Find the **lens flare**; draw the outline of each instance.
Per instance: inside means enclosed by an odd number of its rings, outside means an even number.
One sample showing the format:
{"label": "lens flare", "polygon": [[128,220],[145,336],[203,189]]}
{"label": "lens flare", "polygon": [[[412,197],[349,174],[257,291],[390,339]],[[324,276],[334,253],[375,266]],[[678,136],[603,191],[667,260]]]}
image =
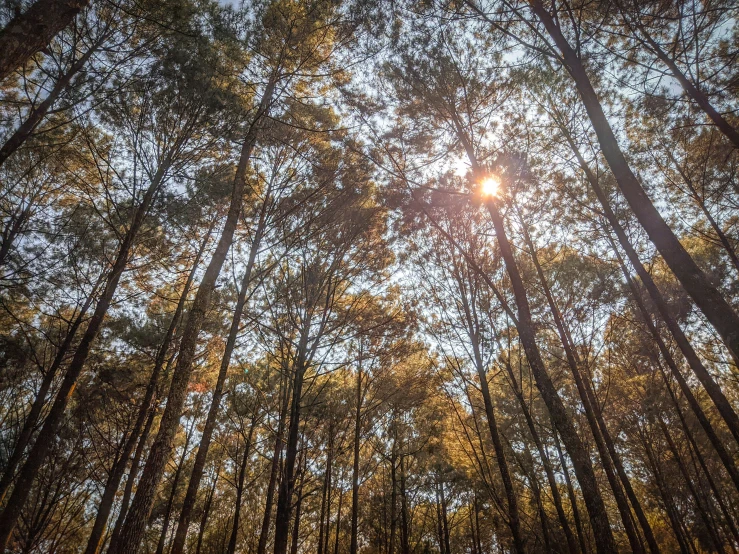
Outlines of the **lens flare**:
{"label": "lens flare", "polygon": [[493,175],[489,175],[482,180],[480,184],[482,195],[488,197],[492,197],[497,196],[500,188],[500,180],[497,176]]}

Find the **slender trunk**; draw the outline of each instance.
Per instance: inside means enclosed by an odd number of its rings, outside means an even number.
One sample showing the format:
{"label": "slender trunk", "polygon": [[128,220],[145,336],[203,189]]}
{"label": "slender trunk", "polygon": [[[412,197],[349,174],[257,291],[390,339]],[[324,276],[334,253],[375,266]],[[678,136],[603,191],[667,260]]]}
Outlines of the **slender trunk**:
{"label": "slender trunk", "polygon": [[[575,82],[598,139],[603,153],[623,194],[641,225],[683,287],[722,338],[735,360],[739,360],[739,318],[727,301],[690,256],[657,210],[628,164],[602,108],[601,104],[578,54],[569,44],[557,24],[539,0],[530,0],[530,5],[563,55],[563,63]],[[734,412],[733,425],[739,429],[739,420]]]}
{"label": "slender trunk", "polygon": [[324,533],[324,522],[327,511],[330,515],[330,498],[331,472],[333,449],[333,426],[329,424],[328,448],[327,446],[326,462],[322,490],[321,509],[319,523],[319,533],[317,554],[323,554],[326,549],[324,549],[324,539],[328,532]]}
{"label": "slender trunk", "polygon": [[299,543],[299,534],[301,513],[303,497],[304,474],[306,457],[303,455],[303,467],[300,472],[300,485],[297,491],[297,500],[295,510],[295,515],[293,529],[291,539],[291,545],[290,554],[297,554]]}
{"label": "slender trunk", "polygon": [[[648,329],[679,386],[683,394],[730,476],[735,487],[739,490],[739,473],[733,459],[716,433],[706,415],[681,372],[653,322],[637,288],[627,271],[625,263],[612,241],[611,246],[615,253],[625,279],[639,310]],[[636,261],[637,272],[648,290],[656,287],[645,268],[638,260],[632,260],[632,266]],[[659,299],[664,303],[660,294]]]}
{"label": "slender trunk", "polygon": [[235,348],[252,273],[266,222],[268,199],[267,197],[262,206],[259,220],[238,295],[224,352],[222,358],[216,383],[212,395],[211,403],[201,437],[179,519],[171,552],[175,554],[183,554],[187,533],[191,517],[197,498],[198,489],[205,467],[209,448],[216,425],[225,383],[233,352]]}
{"label": "slender trunk", "polygon": [[705,508],[701,497],[692,482],[690,475],[664,422],[661,417],[657,416],[657,422],[665,438],[669,448],[675,460],[689,490],[693,498],[700,517],[709,532],[717,552],[724,552],[723,546],[714,525]]}
{"label": "slender trunk", "polygon": [[220,468],[217,468],[212,485],[207,496],[204,507],[199,529],[195,554],[200,554],[202,548],[203,540],[212,504],[216,489]]}
{"label": "slender trunk", "polygon": [[466,321],[467,333],[471,343],[474,363],[477,371],[480,383],[480,388],[483,398],[487,422],[494,448],[497,462],[506,494],[508,513],[507,522],[512,534],[514,550],[520,554],[525,553],[525,546],[520,527],[520,518],[517,497],[508,465],[507,456],[502,443],[491,398],[479,340],[479,329],[475,324],[475,306],[469,303],[460,273],[455,266],[454,273],[459,285],[460,297]]}
{"label": "slender trunk", "polygon": [[356,406],[355,411],[353,453],[352,480],[352,501],[351,524],[350,554],[357,554],[358,546],[358,521],[359,499],[359,473],[360,451],[361,419],[362,397],[362,379],[361,356],[361,349],[360,351],[360,362],[357,370],[356,385],[356,394],[355,398]]}
{"label": "slender trunk", "polygon": [[441,511],[441,502],[438,483],[437,482],[435,489],[436,501],[435,508],[436,506],[437,532],[437,538],[439,545],[440,554],[449,554],[445,544]]}
{"label": "slender trunk", "polygon": [[479,508],[479,506],[476,491],[474,498],[475,522],[475,526],[477,530],[477,553],[482,554],[483,553],[482,540],[480,533]]}
{"label": "slender trunk", "polygon": [[143,452],[156,416],[156,411],[152,405],[143,430],[140,437],[136,448],[128,475],[118,516],[115,523],[111,537],[111,542],[118,539],[128,510],[133,490],[133,486],[136,480]]}
{"label": "slender trunk", "polygon": [[267,495],[265,503],[265,507],[257,550],[257,554],[265,554],[269,533],[274,495],[280,468],[283,446],[283,438],[285,422],[287,415],[288,401],[289,395],[287,386],[283,386],[283,399],[279,419],[278,427],[271,465],[270,477],[267,489]]}
{"label": "slender trunk", "polygon": [[[528,361],[543,400],[571,458],[589,514],[597,548],[601,554],[617,551],[610,524],[589,454],[577,433],[573,423],[546,369],[536,341],[536,334],[526,290],[513,254],[513,250],[506,233],[503,218],[493,200],[487,200],[486,207],[492,220],[503,260],[512,286],[518,312],[516,327]],[[463,145],[474,173],[478,176],[482,176],[483,172],[477,160],[472,144],[467,137],[459,120],[455,117],[454,122],[458,138]]]}
{"label": "slender trunk", "polygon": [[410,527],[406,486],[405,456],[401,452],[399,464],[400,468],[399,485],[399,489],[401,501],[401,550],[402,554],[410,554]]}
{"label": "slender trunk", "polygon": [[244,487],[245,478],[251,447],[253,433],[258,419],[254,417],[251,422],[238,475],[237,492],[231,533],[227,550],[227,554],[235,554],[240,520],[240,516]]}
{"label": "slender trunk", "polygon": [[[20,147],[24,144],[52,107],[58,98],[69,86],[74,76],[79,73],[92,56],[102,44],[104,38],[100,38],[78,59],[73,63],[65,73],[60,76],[47,96],[41,103],[30,111],[25,120],[5,142],[0,148],[0,167]],[[2,257],[0,252],[0,265]]]}
{"label": "slender trunk", "polygon": [[679,163],[672,151],[668,149],[666,153],[677,170],[690,191],[690,195],[697,204],[716,234],[730,259],[737,273],[739,273],[739,258],[729,239],[719,225],[711,213],[703,198],[701,198],[691,178]]}
{"label": "slender trunk", "polygon": [[390,526],[389,549],[389,554],[394,554],[395,550],[395,543],[397,528],[397,471],[396,440],[394,437],[391,453],[390,466],[391,464],[391,491],[390,514]]}
{"label": "slender trunk", "polygon": [[648,467],[649,465],[655,478],[655,482],[659,491],[672,528],[679,545],[682,554],[688,554],[690,550],[685,540],[685,537],[680,522],[680,517],[668,492],[669,488],[664,483],[663,477],[660,469],[660,465],[657,461],[648,442],[640,430],[638,434],[647,455]]}
{"label": "slender trunk", "polygon": [[[529,473],[527,472],[532,491],[539,515],[541,526],[545,550],[548,552],[560,552],[559,544],[555,549],[553,547],[550,535],[548,519],[546,512],[543,505],[540,486],[536,477],[534,468],[532,463]],[[521,469],[524,469],[523,464]]]}
{"label": "slender trunk", "polygon": [[511,380],[513,391],[520,405],[529,430],[542,462],[560,523],[565,536],[568,547],[568,551],[573,554],[578,552],[577,544],[563,508],[562,500],[557,481],[548,455],[545,450],[529,408],[525,401],[523,393],[519,388],[516,378],[510,363],[507,360],[504,365]]}
{"label": "slender trunk", "polygon": [[708,468],[703,455],[700,450],[691,430],[688,425],[679,403],[667,381],[665,372],[660,365],[660,370],[665,381],[665,384],[681,423],[683,433],[686,437],[694,453],[714,495],[735,542],[739,545],[739,531],[736,526],[733,518],[713,477],[711,472]]}
{"label": "slender trunk", "polygon": [[[336,530],[335,537],[334,550],[333,554],[338,554],[339,550],[340,527],[341,519],[341,515],[344,496],[344,492],[343,488],[340,488],[339,496],[339,500],[337,509],[336,520]],[[343,480],[343,472],[342,470],[341,480]]]}
{"label": "slender trunk", "polygon": [[443,481],[439,483],[441,506],[441,511],[443,528],[443,535],[446,551],[447,553],[451,554],[452,550],[450,544],[450,534],[448,517],[447,510],[448,510],[447,501],[445,494]]}
{"label": "slender trunk", "polygon": [[47,455],[64,420],[64,415],[90,351],[93,343],[102,325],[128,261],[130,252],[147,213],[173,159],[171,152],[161,163],[133,217],[131,224],[122,241],[115,261],[106,280],[104,288],[68,368],[50,411],[31,451],[19,474],[16,484],[0,517],[0,551],[5,549],[30,492],[33,482]]}
{"label": "slender trunk", "polygon": [[[605,216],[617,237],[619,243],[644,286],[683,355],[711,398],[735,439],[739,443],[739,421],[736,414],[728,400],[703,364],[677,322],[672,315],[666,302],[651,276],[643,265],[611,208],[609,202],[596,177],[589,168],[569,133],[563,132],[601,205]],[[616,247],[612,244],[613,248],[634,298],[643,314],[646,323],[670,369],[678,382],[691,407],[732,478],[735,485],[739,491],[739,473],[733,460],[724,447],[691,391],[650,317]]]}
{"label": "slender trunk", "polygon": [[297,457],[300,423],[302,390],[305,371],[305,351],[307,339],[307,330],[302,335],[295,369],[288,432],[288,437],[286,445],[284,473],[279,485],[277,506],[275,522],[275,537],[274,554],[286,554],[287,552],[291,506],[295,484],[295,465]]}
{"label": "slender trunk", "polygon": [[157,547],[156,554],[163,554],[165,549],[166,540],[177,490],[184,465],[187,455],[190,442],[194,429],[193,425],[187,435],[185,444],[183,450],[182,456],[177,466],[173,480],[171,492],[168,500],[159,540]]}
{"label": "slender trunk", "polygon": [[578,389],[602,460],[621,512],[622,518],[634,551],[639,551],[638,538],[631,524],[631,514],[618,482],[612,474],[613,470],[606,458],[610,459],[642,528],[650,550],[654,554],[660,551],[650,525],[633,490],[614,445],[601,411],[597,407],[597,400],[592,389],[583,377],[579,369],[582,363],[553,296],[547,279],[540,264],[536,250],[527,229],[526,225],[522,222],[523,235],[536,270],[565,351],[566,357]]}
{"label": "slender trunk", "polygon": [[553,423],[553,436],[555,445],[567,488],[576,528],[579,542],[581,550],[584,554],[589,552],[581,519],[576,496],[566,461],[560,443],[556,428]]}
{"label": "slender trunk", "polygon": [[243,144],[233,186],[229,209],[220,238],[199,287],[186,321],[180,346],[180,351],[159,430],[152,446],[136,492],[118,541],[110,545],[109,554],[135,554],[138,550],[146,528],[146,523],[153,504],[156,491],[172,449],[194,363],[199,334],[210,306],[212,293],[232,242],[242,209],[250,158],[258,136],[262,118],[268,112],[276,82],[272,79],[265,91],[254,119]]}
{"label": "slender trunk", "polygon": [[[97,554],[102,544],[106,527],[117,491],[129,460],[137,444],[141,442],[143,436],[142,431],[152,424],[146,425],[153,416],[152,403],[176,328],[179,323],[198,265],[209,240],[213,226],[212,224],[198,250],[194,261],[185,283],[176,308],[161,344],[156,355],[153,369],[139,409],[133,430],[126,444],[123,455],[112,471],[98,507],[96,516],[86,549],[85,554]],[[129,494],[127,499],[124,491],[124,502],[121,507],[122,515],[127,508],[131,490],[127,482],[126,490]],[[132,485],[138,465],[132,465],[128,483]]]}
{"label": "slender trunk", "polygon": [[90,0],[36,0],[28,9],[14,17],[0,32],[0,81],[4,80],[14,71],[19,68],[34,55],[45,48],[58,33],[71,24],[80,11],[88,4]]}
{"label": "slender trunk", "polygon": [[92,302],[100,281],[98,281],[89,294],[66,334],[64,340],[58,349],[50,367],[45,374],[40,387],[14,447],[13,451],[8,461],[0,483],[0,503],[2,503],[15,475],[15,471],[22,458],[23,454],[31,439],[46,402],[46,398],[51,388],[58,371],[72,344],[75,336]]}
{"label": "slender trunk", "polygon": [[573,463],[589,513],[598,551],[603,554],[607,552],[616,552],[616,548],[607,514],[589,455],[579,436],[565,407],[555,388],[545,367],[536,342],[535,331],[525,288],[514,257],[512,248],[508,240],[501,215],[493,202],[488,202],[487,207],[492,219],[503,259],[511,281],[518,310],[518,332],[539,390]]}

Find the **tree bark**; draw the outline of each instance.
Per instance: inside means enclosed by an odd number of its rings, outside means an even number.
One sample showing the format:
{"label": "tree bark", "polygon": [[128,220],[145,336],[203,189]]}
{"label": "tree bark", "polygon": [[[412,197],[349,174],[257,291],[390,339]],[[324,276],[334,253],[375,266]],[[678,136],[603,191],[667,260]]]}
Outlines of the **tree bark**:
{"label": "tree bark", "polygon": [[252,244],[244,275],[240,287],[224,352],[222,358],[216,383],[212,395],[211,403],[201,437],[179,519],[171,552],[175,554],[183,554],[191,516],[197,499],[197,494],[205,466],[209,448],[216,425],[226,379],[239,331],[253,269],[265,227],[268,201],[268,196],[262,206],[259,220]]}
{"label": "tree bark", "polygon": [[71,24],[74,19],[90,0],[36,0],[28,9],[14,17],[0,33],[0,81],[4,80],[14,71],[19,68],[34,55],[45,48],[58,33]]}
{"label": "tree bark", "polygon": [[[100,549],[108,519],[113,506],[114,499],[129,460],[136,446],[144,437],[143,430],[148,427],[147,421],[153,414],[152,402],[160,381],[160,377],[176,328],[179,323],[198,265],[209,240],[213,225],[211,225],[198,251],[181,293],[177,306],[155,358],[154,366],[141,403],[133,429],[124,449],[124,453],[112,471],[98,507],[96,516],[86,549],[85,554],[96,554]],[[132,486],[138,463],[130,467],[129,480]],[[122,512],[126,510],[128,505],[124,492],[124,501],[121,507]],[[131,493],[127,482],[126,492]]]}
{"label": "tree bark", "polygon": [[574,80],[592,124],[604,155],[623,194],[639,222],[674,274],[702,312],[720,335],[735,360],[739,360],[739,317],[717,288],[711,284],[708,278],[685,249],[657,210],[628,164],[602,108],[601,104],[577,52],[570,46],[559,27],[540,0],[530,0],[531,8],[542,23],[562,54],[564,65]]}
{"label": "tree bark", "polygon": [[236,550],[240,520],[241,507],[244,489],[245,476],[247,471],[248,462],[251,448],[253,435],[257,422],[257,418],[253,416],[250,426],[239,471],[237,487],[237,495],[236,499],[231,533],[227,550],[227,554],[234,554]]}
{"label": "tree bark", "polygon": [[65,412],[94,341],[102,325],[126,265],[135,240],[156,194],[159,190],[172,160],[172,152],[161,163],[133,217],[131,224],[122,241],[115,261],[108,276],[103,290],[84,334],[71,361],[51,409],[23,467],[20,471],[16,484],[0,517],[0,550],[5,549],[30,492],[34,480],[46,457],[63,422]]}
{"label": "tree bark", "polygon": [[152,507],[156,491],[172,448],[194,363],[199,334],[210,306],[212,293],[232,242],[242,209],[246,183],[246,174],[249,166],[251,154],[256,143],[262,119],[268,112],[275,87],[275,79],[271,79],[267,86],[243,144],[233,186],[230,204],[224,227],[214,253],[202,279],[185,325],[180,346],[180,351],[159,430],[152,446],[135,495],[117,542],[112,542],[108,554],[133,554],[137,552],[144,534],[147,520]]}

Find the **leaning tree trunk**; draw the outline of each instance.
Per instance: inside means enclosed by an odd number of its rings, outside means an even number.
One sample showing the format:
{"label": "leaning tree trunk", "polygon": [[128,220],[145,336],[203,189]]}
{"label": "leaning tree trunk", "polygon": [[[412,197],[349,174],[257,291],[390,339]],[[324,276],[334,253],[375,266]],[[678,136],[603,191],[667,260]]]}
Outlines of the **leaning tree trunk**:
{"label": "leaning tree trunk", "polygon": [[[588,511],[598,551],[602,554],[617,551],[608,516],[598,485],[590,456],[578,434],[570,417],[547,371],[537,345],[535,329],[525,287],[516,262],[511,245],[507,237],[502,216],[493,201],[489,201],[485,204],[492,219],[502,258],[511,282],[518,311],[516,327],[528,361],[543,400],[572,460]],[[458,120],[455,120],[457,134],[464,147],[475,175],[481,175],[482,171],[475,155],[474,150]]]}
{"label": "leaning tree trunk", "polygon": [[[585,161],[569,133],[561,126],[564,135],[577,159],[603,209],[603,213],[632,265],[645,287],[649,295],[683,355],[714,403],[735,439],[739,443],[739,418],[723,392],[703,364],[672,314],[665,300],[648,271],[643,265],[613,211],[608,200],[597,179]],[[716,438],[711,441],[734,480],[735,484],[739,489],[739,473],[730,457],[721,453],[726,451],[721,441]],[[675,364],[667,362],[680,385],[687,398],[694,398],[684,378]],[[698,404],[691,401],[691,405],[709,437],[716,436],[708,420],[701,416],[702,410]],[[667,361],[672,359],[656,329],[652,333]],[[647,324],[652,328],[651,318],[645,317]],[[641,302],[640,297],[635,293],[635,301]],[[627,281],[631,279],[623,267]],[[613,245],[614,251],[619,258],[621,257]]]}
{"label": "leaning tree trunk", "polygon": [[172,152],[161,163],[133,217],[131,224],[122,241],[115,261],[106,280],[105,286],[83,336],[71,361],[51,409],[32,449],[18,477],[16,484],[3,512],[0,516],[0,551],[5,549],[31,489],[33,482],[47,455],[64,420],[64,415],[90,351],[93,343],[102,325],[128,260],[136,238],[156,194],[172,161]]}
{"label": "leaning tree trunk", "polygon": [[[160,375],[165,363],[176,328],[179,323],[199,263],[209,240],[213,225],[211,225],[198,251],[181,293],[177,306],[156,355],[153,369],[142,400],[132,432],[124,448],[124,452],[120,459],[113,469],[97,509],[96,516],[86,549],[85,554],[97,554],[102,544],[106,527],[117,491],[129,460],[136,446],[143,438],[148,419],[152,411],[152,402],[160,380]],[[137,464],[133,464],[129,475],[130,485],[135,475]],[[121,510],[127,509],[128,501],[123,501]]]}
{"label": "leaning tree trunk", "polygon": [[164,472],[167,460],[173,448],[173,444],[195,360],[199,334],[210,306],[212,293],[232,242],[242,209],[246,183],[246,176],[262,120],[270,108],[276,80],[272,79],[266,89],[243,144],[233,185],[229,209],[217,246],[201,282],[186,321],[180,346],[180,351],[169,391],[167,403],[161,419],[159,431],[152,446],[135,495],[117,542],[112,542],[108,554],[135,554],[138,550],[145,531],[147,521],[154,501],[156,490]]}
{"label": "leaning tree trunk", "polygon": [[5,142],[0,148],[0,167],[19,148],[25,143],[50,110],[58,98],[69,86],[74,76],[80,72],[90,58],[99,48],[105,37],[101,37],[60,76],[47,96],[41,103],[30,111],[25,120]]}
{"label": "leaning tree trunk", "polygon": [[[572,373],[597,445],[599,453],[621,512],[623,523],[631,541],[633,551],[639,551],[641,547],[631,522],[631,515],[628,505],[614,473],[614,469],[620,480],[642,528],[650,550],[654,554],[659,553],[659,548],[650,525],[632,488],[601,413],[596,407],[597,403],[594,393],[583,377],[580,368],[582,363],[554,298],[538,258],[536,250],[525,223],[522,221],[523,236],[527,246],[550,309]],[[610,457],[613,467],[608,461]]]}
{"label": "leaning tree trunk", "polygon": [[245,477],[246,475],[251,448],[253,435],[257,422],[257,418],[255,415],[251,421],[239,470],[237,488],[237,494],[235,503],[231,534],[226,552],[229,554],[234,554],[236,550],[240,520],[241,507],[244,490]]}
{"label": "leaning tree trunk", "polygon": [[197,499],[197,494],[205,466],[209,448],[216,425],[225,383],[233,352],[235,348],[252,273],[266,222],[266,215],[269,197],[266,197],[260,213],[260,217],[251,248],[247,264],[238,295],[226,344],[222,358],[216,383],[212,395],[211,403],[201,437],[179,519],[171,551],[174,554],[182,554],[192,513]]}
{"label": "leaning tree trunk", "polygon": [[739,317],[720,292],[697,265],[659,213],[626,160],[578,53],[570,45],[554,19],[545,8],[540,0],[530,0],[531,8],[542,23],[562,54],[564,65],[575,82],[605,157],[622,192],[639,222],[678,280],[722,338],[735,360],[739,360]]}
{"label": "leaning tree trunk", "polygon": [[20,67],[34,55],[45,48],[58,33],[71,24],[80,11],[88,4],[90,0],[36,0],[28,9],[14,17],[0,33],[0,82],[8,77],[12,72]]}
{"label": "leaning tree trunk", "polygon": [[91,305],[100,282],[99,280],[90,292],[65,336],[64,340],[59,347],[52,363],[43,378],[41,385],[32,405],[28,415],[25,420],[21,431],[6,465],[0,484],[0,503],[2,503],[15,475],[15,471],[22,458],[23,454],[31,439],[46,402],[46,397],[52,386],[57,373],[73,342],[79,328],[84,320],[84,316]]}

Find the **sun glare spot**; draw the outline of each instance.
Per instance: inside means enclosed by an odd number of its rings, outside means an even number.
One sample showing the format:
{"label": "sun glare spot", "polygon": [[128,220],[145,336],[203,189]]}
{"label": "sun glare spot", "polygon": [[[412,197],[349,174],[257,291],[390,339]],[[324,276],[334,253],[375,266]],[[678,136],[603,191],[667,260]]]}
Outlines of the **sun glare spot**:
{"label": "sun glare spot", "polygon": [[496,175],[491,175],[484,178],[481,182],[481,191],[484,196],[489,197],[493,196],[497,196],[500,188],[500,180]]}

